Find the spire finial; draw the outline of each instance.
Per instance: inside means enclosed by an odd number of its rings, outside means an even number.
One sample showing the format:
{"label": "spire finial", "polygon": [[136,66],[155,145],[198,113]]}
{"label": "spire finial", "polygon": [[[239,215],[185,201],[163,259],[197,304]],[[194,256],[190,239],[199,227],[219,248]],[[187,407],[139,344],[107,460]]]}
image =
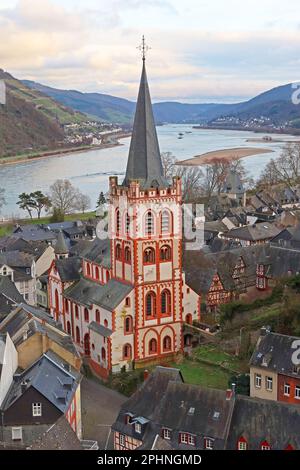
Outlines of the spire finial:
{"label": "spire finial", "polygon": [[144,35],[143,34],[141,44],[136,48],[139,49],[142,55],[142,60],[145,61],[147,51],[152,48],[150,47],[146,44]]}

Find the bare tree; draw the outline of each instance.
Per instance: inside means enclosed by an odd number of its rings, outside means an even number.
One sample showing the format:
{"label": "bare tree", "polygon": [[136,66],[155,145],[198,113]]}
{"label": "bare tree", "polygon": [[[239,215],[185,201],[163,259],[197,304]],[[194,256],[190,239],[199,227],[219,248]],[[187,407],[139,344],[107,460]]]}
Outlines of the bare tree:
{"label": "bare tree", "polygon": [[69,180],[63,180],[59,179],[54,182],[50,187],[50,191],[49,198],[53,207],[58,210],[61,214],[65,214],[77,209],[77,200],[78,190],[73,186]]}
{"label": "bare tree", "polygon": [[179,162],[173,154],[169,152],[165,152],[167,153],[162,153],[162,161],[164,172],[165,177],[169,179],[175,176],[181,177],[182,182],[183,200],[191,202],[200,195],[201,188],[201,184],[203,177],[203,173],[201,169],[197,166],[188,166],[180,165]]}
{"label": "bare tree", "polygon": [[78,192],[76,198],[76,208],[82,213],[83,213],[91,207],[91,201],[89,196],[84,194],[80,192]]}
{"label": "bare tree", "polygon": [[275,160],[273,159],[268,163],[261,175],[258,184],[261,186],[269,187],[267,186],[283,183],[290,187],[300,182],[300,143],[293,143],[295,144],[288,143],[284,148],[279,158]]}

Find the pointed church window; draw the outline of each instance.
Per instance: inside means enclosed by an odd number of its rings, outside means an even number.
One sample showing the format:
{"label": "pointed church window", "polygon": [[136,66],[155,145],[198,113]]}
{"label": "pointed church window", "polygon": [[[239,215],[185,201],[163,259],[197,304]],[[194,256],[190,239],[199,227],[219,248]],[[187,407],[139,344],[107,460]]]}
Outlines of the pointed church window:
{"label": "pointed church window", "polygon": [[170,233],[171,231],[171,216],[169,211],[168,210],[164,210],[161,214],[161,232],[164,233]]}
{"label": "pointed church window", "polygon": [[145,229],[146,235],[153,235],[154,233],[154,216],[152,212],[150,211],[149,210],[146,214],[145,225]]}

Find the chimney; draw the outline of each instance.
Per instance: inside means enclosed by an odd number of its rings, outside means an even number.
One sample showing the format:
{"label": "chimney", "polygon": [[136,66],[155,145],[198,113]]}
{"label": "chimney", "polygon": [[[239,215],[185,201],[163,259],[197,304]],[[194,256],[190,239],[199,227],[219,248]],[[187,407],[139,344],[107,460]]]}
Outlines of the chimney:
{"label": "chimney", "polygon": [[226,401],[230,401],[233,397],[234,395],[234,391],[231,387],[231,389],[227,389],[226,392]]}
{"label": "chimney", "polygon": [[149,372],[146,368],[144,371],[144,380],[145,382],[148,378],[149,376]]}
{"label": "chimney", "polygon": [[27,383],[26,381],[22,381],[21,384],[21,392],[22,394],[26,391],[27,387]]}

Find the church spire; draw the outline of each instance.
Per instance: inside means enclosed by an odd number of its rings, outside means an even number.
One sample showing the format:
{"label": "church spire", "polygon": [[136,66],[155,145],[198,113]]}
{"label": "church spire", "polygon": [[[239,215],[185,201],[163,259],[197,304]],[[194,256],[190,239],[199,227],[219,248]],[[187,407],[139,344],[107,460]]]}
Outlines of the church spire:
{"label": "church spire", "polygon": [[139,180],[142,188],[147,189],[151,187],[167,187],[168,183],[163,174],[163,169],[158,141],[155,125],[149,88],[147,79],[145,63],[145,54],[148,49],[143,36],[142,44],[140,47],[142,54],[142,60],[143,64],[139,90],[135,114],[133,129],[125,178],[122,185],[128,185],[131,180]]}

